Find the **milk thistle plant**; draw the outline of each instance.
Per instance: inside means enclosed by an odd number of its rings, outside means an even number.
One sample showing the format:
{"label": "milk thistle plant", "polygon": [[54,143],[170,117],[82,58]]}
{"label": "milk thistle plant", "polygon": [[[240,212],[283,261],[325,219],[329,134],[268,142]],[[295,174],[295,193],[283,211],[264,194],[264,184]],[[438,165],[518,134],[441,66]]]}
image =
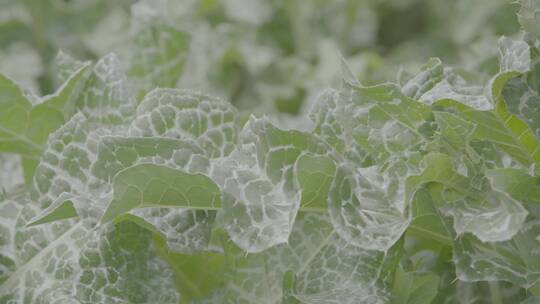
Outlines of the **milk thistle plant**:
{"label": "milk thistle plant", "polygon": [[412,303],[540,303],[540,1],[467,1],[263,1],[41,1],[0,1],[0,227],[0,303],[18,304],[27,303]]}

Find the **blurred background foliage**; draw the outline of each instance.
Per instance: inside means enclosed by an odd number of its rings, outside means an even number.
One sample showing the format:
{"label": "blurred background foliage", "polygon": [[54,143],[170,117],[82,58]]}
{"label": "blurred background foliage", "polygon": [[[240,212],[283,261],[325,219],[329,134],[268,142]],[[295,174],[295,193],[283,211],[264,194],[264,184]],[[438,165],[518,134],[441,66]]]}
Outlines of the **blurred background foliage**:
{"label": "blurred background foliage", "polygon": [[194,89],[217,95],[231,102],[240,109],[252,112],[300,114],[309,110],[311,101],[322,89],[339,84],[341,55],[345,58],[354,74],[364,85],[387,81],[402,82],[431,57],[440,57],[446,64],[460,67],[476,74],[497,72],[496,41],[500,35],[512,36],[520,30],[515,16],[519,5],[505,0],[338,0],[331,1],[315,0],[152,0],[148,1],[114,0],[0,0],[0,72],[16,80],[38,95],[51,93],[59,84],[56,56],[60,50],[80,60],[95,60],[110,52],[118,53],[138,99],[155,87],[177,87]]}

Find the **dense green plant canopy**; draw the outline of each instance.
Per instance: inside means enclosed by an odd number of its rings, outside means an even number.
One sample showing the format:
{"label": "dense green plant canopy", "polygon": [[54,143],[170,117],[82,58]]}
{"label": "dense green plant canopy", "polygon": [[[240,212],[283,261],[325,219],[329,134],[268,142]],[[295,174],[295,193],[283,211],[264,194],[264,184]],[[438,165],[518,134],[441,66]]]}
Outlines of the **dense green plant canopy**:
{"label": "dense green plant canopy", "polygon": [[425,1],[421,0],[323,1],[162,0],[158,1],[54,0],[0,1],[0,303],[368,303],[468,303],[540,303],[540,1],[534,0]]}

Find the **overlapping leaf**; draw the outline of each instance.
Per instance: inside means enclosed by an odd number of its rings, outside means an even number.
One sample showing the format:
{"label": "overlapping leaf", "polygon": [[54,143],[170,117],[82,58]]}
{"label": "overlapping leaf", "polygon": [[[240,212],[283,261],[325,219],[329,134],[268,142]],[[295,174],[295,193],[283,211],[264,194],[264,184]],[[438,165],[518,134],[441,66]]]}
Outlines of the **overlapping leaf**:
{"label": "overlapping leaf", "polygon": [[[197,209],[215,209],[220,207],[220,193],[213,182],[202,174],[209,171],[209,158],[229,153],[235,137],[234,112],[226,103],[205,96],[177,90],[157,90],[147,95],[137,111],[137,117],[128,125],[121,125],[111,128],[99,128],[89,132],[90,126],[100,126],[101,119],[92,113],[87,116],[78,114],[64,127],[51,136],[48,147],[36,174],[36,194],[47,208],[34,224],[75,216],[97,220],[108,221],[122,215],[135,208],[147,207],[147,210],[133,211],[132,215],[145,220],[157,231],[167,236],[171,246],[179,250],[191,251],[190,242],[178,234],[182,231],[189,233],[194,229],[194,246],[202,250],[205,241],[200,239],[206,235],[206,244],[215,212],[182,210],[178,208]],[[196,219],[186,226],[171,225],[175,220]],[[155,213],[164,215],[163,222],[156,218]],[[163,182],[170,183],[170,188],[164,187]],[[179,193],[177,186],[185,187]],[[144,109],[151,109],[155,111],[149,113]],[[108,112],[101,117],[110,117]],[[176,128],[182,123],[184,128]],[[161,107],[154,105],[161,102]],[[187,122],[190,117],[193,123]]]}
{"label": "overlapping leaf", "polygon": [[[478,303],[535,302],[539,296],[538,223],[540,144],[538,125],[538,37],[534,1],[523,1],[519,19],[527,34],[498,39],[498,66],[489,74],[446,66],[437,58],[430,59],[415,76],[399,75],[399,84],[362,85],[345,67],[341,88],[329,89],[317,98],[309,116],[314,126],[300,119],[265,117],[237,111],[231,104],[246,108],[250,98],[290,113],[302,113],[301,100],[317,86],[320,78],[331,82],[338,64],[321,54],[316,69],[310,46],[333,43],[309,41],[304,22],[308,12],[293,4],[246,6],[247,15],[233,9],[240,2],[189,4],[182,13],[169,1],[141,1],[134,6],[128,63],[109,53],[95,64],[80,62],[60,52],[56,67],[64,84],[52,95],[37,99],[6,77],[0,77],[0,151],[19,154],[0,157],[2,170],[19,171],[12,176],[0,173],[0,278],[0,302],[29,303],[78,302],[178,303],[242,303]],[[276,23],[270,16],[286,12],[299,17],[280,43],[261,46],[258,41],[277,41],[266,32]],[[231,97],[231,103],[201,93],[168,87],[188,84]],[[288,55],[297,50],[303,54],[272,63],[279,48],[286,46]],[[33,181],[32,200],[27,199],[20,174]],[[195,7],[212,20],[200,24],[188,12]],[[215,26],[223,19],[230,19],[231,27]],[[250,38],[236,40],[240,34]],[[303,126],[302,131],[289,126]],[[336,25],[328,24],[331,33]]]}
{"label": "overlapping leaf", "polygon": [[0,127],[0,151],[17,153],[23,155],[33,157],[39,157],[49,134],[64,124],[66,120],[73,114],[74,108],[73,103],[85,81],[88,65],[83,65],[71,75],[55,94],[38,99],[28,92],[24,92],[14,81],[0,74],[0,84],[1,90],[0,101],[3,108]]}
{"label": "overlapping leaf", "polygon": [[64,302],[92,303],[97,302],[146,302],[177,303],[178,295],[174,288],[174,276],[166,264],[157,257],[152,249],[148,249],[151,245],[152,237],[150,233],[133,224],[127,223],[96,230],[82,222],[63,222],[29,228],[25,227],[29,220],[39,212],[40,206],[23,196],[10,198],[0,201],[1,219],[2,252],[0,284],[0,301],[10,303],[41,303]]}
{"label": "overlapping leaf", "polygon": [[[314,189],[325,183],[323,179],[320,184],[310,185],[306,183],[305,179],[299,178],[298,174],[305,174],[308,159],[303,157],[320,155],[326,163],[325,167],[321,168],[321,173],[329,176],[333,175],[334,166],[327,147],[323,142],[308,134],[293,130],[289,131],[281,130],[273,126],[267,119],[251,117],[244,127],[240,135],[240,142],[238,147],[229,158],[215,163],[212,175],[221,187],[224,193],[223,200],[224,224],[232,239],[243,249],[249,252],[258,252],[274,245],[287,242],[297,213],[301,206],[302,198],[305,205],[310,205],[309,197]],[[307,189],[304,193],[302,188]]]}
{"label": "overlapping leaf", "polygon": [[397,262],[400,254],[399,246],[386,253],[372,251],[349,245],[337,235],[327,216],[313,213],[299,215],[292,231],[289,244],[282,244],[262,252],[245,256],[237,247],[230,245],[226,246],[225,256],[228,261],[224,278],[225,288],[215,288],[211,299],[218,302],[247,303],[259,302],[264,303],[279,303],[283,301],[287,303],[353,303],[360,301],[367,303],[384,303],[389,300],[389,287],[386,282]]}

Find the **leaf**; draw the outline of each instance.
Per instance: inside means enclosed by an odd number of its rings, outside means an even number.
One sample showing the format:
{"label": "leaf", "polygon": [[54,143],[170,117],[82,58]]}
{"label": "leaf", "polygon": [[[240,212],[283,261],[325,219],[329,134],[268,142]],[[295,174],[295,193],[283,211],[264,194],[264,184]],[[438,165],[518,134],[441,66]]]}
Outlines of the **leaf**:
{"label": "leaf", "polygon": [[0,85],[2,89],[2,94],[0,99],[3,110],[1,120],[0,138],[2,139],[0,148],[4,152],[17,152],[29,155],[39,154],[41,147],[35,141],[32,135],[26,136],[28,123],[25,122],[29,119],[32,103],[25,97],[23,91],[12,81],[4,76],[0,76]]}
{"label": "leaf", "polygon": [[[364,303],[385,303],[389,297],[385,282],[395,264],[400,251],[396,248],[387,253],[366,250],[346,244],[335,232],[327,216],[315,213],[302,213],[298,218],[291,234],[290,243],[278,245],[263,252],[247,255],[231,244],[225,247],[225,255],[228,261],[224,279],[226,286],[218,292],[212,294],[212,300],[219,302],[231,302],[240,303],[256,301],[262,303],[279,303],[286,294],[290,303],[304,303],[336,301],[340,303],[354,303],[360,301]],[[287,287],[284,291],[281,286]]]}
{"label": "leaf", "polygon": [[[413,236],[422,240],[427,240],[421,243],[430,245],[438,243],[451,245],[452,241],[453,231],[444,218],[428,189],[424,188],[420,188],[417,192],[414,198],[412,210],[412,220],[406,232],[406,236]],[[432,185],[436,187],[441,185]]]}
{"label": "leaf", "polygon": [[228,159],[217,160],[213,165],[211,176],[221,188],[224,194],[223,200],[224,226],[233,241],[243,249],[249,252],[259,252],[274,245],[287,242],[295,218],[301,203],[302,190],[295,174],[295,165],[303,155],[328,154],[327,146],[315,137],[305,133],[293,130],[288,131],[276,128],[265,118],[258,119],[251,117],[240,134],[240,144]]}
{"label": "leaf", "polygon": [[175,274],[176,281],[176,285],[181,296],[181,303],[198,303],[220,288],[223,284],[223,275],[225,268],[225,258],[222,253],[214,252],[201,252],[189,255],[176,253],[169,251],[161,239],[155,237],[155,243],[160,255],[168,262]]}
{"label": "leaf", "polygon": [[[536,139],[531,131],[524,122],[509,113],[506,109],[504,103],[499,103],[494,111],[478,111],[463,107],[457,106],[460,117],[472,123],[476,126],[470,140],[488,141],[494,144],[495,146],[511,156],[514,160],[525,166],[529,166],[540,161],[540,142]],[[450,103],[443,102],[438,105],[455,109],[457,105]]]}
{"label": "leaf", "polygon": [[59,88],[55,94],[44,97],[37,101],[32,101],[26,93],[14,82],[4,76],[0,75],[0,105],[3,109],[0,119],[0,152],[10,152],[32,157],[39,156],[41,152],[48,135],[61,126],[72,113],[73,106],[69,104],[77,95],[82,83],[84,84],[88,63],[74,72],[68,80]]}
{"label": "leaf", "polygon": [[445,69],[443,78],[438,74],[428,77],[428,81],[437,82],[431,90],[427,91],[417,99],[429,105],[446,100],[453,100],[479,111],[486,111],[494,109],[498,101],[504,86],[511,79],[525,73],[529,72],[531,65],[530,50],[528,45],[525,41],[514,40],[505,37],[501,37],[498,42],[499,48],[499,72],[489,80],[485,86],[470,85],[459,75],[450,69]]}
{"label": "leaf", "polygon": [[492,188],[496,190],[507,194],[513,198],[521,202],[535,204],[539,203],[540,187],[538,178],[529,174],[523,170],[512,168],[500,168],[496,169],[486,170],[486,176],[489,180]]}
{"label": "leaf", "polygon": [[329,213],[337,233],[347,242],[366,249],[386,251],[398,240],[407,228],[410,222],[408,207],[403,205],[402,189],[395,189],[400,186],[393,185],[394,192],[387,191],[384,185],[394,182],[390,178],[378,174],[375,168],[367,169],[362,172],[355,172],[342,165],[337,169],[335,178],[330,189],[328,203]]}
{"label": "leaf", "polygon": [[86,143],[89,137],[91,137],[87,121],[83,115],[79,113],[71,118],[67,123],[50,135],[34,177],[33,198],[39,201],[42,206],[47,207],[52,204],[64,193],[71,193],[74,197],[81,195],[85,192],[85,185],[89,178],[88,172],[90,168],[91,162],[96,152],[86,147]]}
{"label": "leaf", "polygon": [[[367,249],[386,250],[396,242],[409,226],[411,219],[411,208],[416,192],[426,183],[439,183],[450,189],[454,189],[467,195],[478,197],[477,190],[470,186],[470,180],[456,172],[450,158],[443,154],[428,154],[422,161],[423,170],[417,176],[409,173],[402,177],[405,182],[400,182],[384,174],[382,175],[374,168],[360,170],[356,175],[344,167],[339,168],[332,186],[329,199],[329,212],[337,231],[343,238],[356,245]],[[396,169],[404,169],[397,166]]]}
{"label": "leaf", "polygon": [[482,201],[477,201],[465,198],[453,203],[443,210],[443,213],[454,216],[454,229],[458,235],[468,232],[472,233],[477,237],[484,242],[494,242],[505,241],[513,237],[521,228],[524,225],[528,212],[520,203],[512,199],[505,194],[495,191],[486,190],[485,197]]}
{"label": "leaf", "polygon": [[214,97],[186,90],[170,89],[156,89],[147,94],[137,109],[137,117],[131,123],[129,132],[131,136],[151,137],[156,136],[181,139],[187,141],[194,141],[210,158],[229,155],[236,144],[237,129],[236,122],[236,110],[228,103]]}
{"label": "leaf", "polygon": [[210,250],[210,244],[211,234],[217,212],[210,210],[197,210],[170,208],[151,207],[149,208],[141,208],[133,210],[128,213],[117,217],[116,221],[128,220],[136,222],[141,226],[148,229],[165,238],[168,249],[171,253],[195,254],[204,251]]}
{"label": "leaf", "polygon": [[[145,163],[151,164],[159,163],[168,167],[184,170],[191,173],[207,172],[209,163],[202,150],[195,145],[177,139],[141,137],[106,136],[101,138],[96,161],[92,167],[92,173],[101,180],[110,183],[119,172],[134,165]],[[190,210],[177,208],[149,207],[130,211],[129,215],[133,215],[151,226],[158,233],[166,237],[167,243],[172,250],[189,253],[195,250],[203,250],[209,239],[209,231],[215,217],[215,211]]]}
{"label": "leaf", "polygon": [[497,101],[506,83],[511,79],[519,75],[529,72],[531,68],[531,54],[529,46],[525,41],[513,40],[503,36],[498,40],[499,48],[499,65],[500,71],[495,77],[491,79],[490,84],[491,89],[489,93],[492,101]]}
{"label": "leaf", "polygon": [[[305,268],[296,273],[297,280],[294,289],[293,295],[302,302],[308,302],[318,301],[325,302],[336,301],[342,303],[354,303],[358,301],[365,303],[384,303],[388,301],[388,292],[383,285],[388,282],[387,271],[395,267],[396,259],[396,251],[391,251],[387,253],[367,251],[335,239],[317,253]],[[336,262],[336,265],[328,265],[327,261]],[[368,275],[369,273],[378,274],[375,276]],[[357,272],[361,269],[362,275]]]}
{"label": "leaf", "polygon": [[534,219],[527,222],[519,232],[512,239],[503,242],[489,243],[482,242],[472,235],[467,234],[457,239],[454,245],[454,262],[456,265],[456,273],[460,279],[468,282],[487,280],[501,280],[508,281],[527,288],[537,283],[539,279],[537,270],[539,266],[537,257],[538,253],[536,249],[538,245],[538,220]]}
{"label": "leaf", "polygon": [[427,304],[431,303],[437,294],[439,282],[439,277],[434,274],[426,274],[410,272],[406,272],[402,269],[399,266],[396,271],[393,287],[393,299],[392,303],[416,303],[420,304],[424,303]]}
{"label": "leaf", "polygon": [[[131,23],[127,24],[130,3],[92,2],[48,5],[0,4],[0,29],[14,33],[0,33],[0,68],[46,92],[51,90],[53,72],[65,83],[53,96],[36,97],[9,79],[0,79],[1,124],[14,134],[0,134],[0,151],[19,155],[0,156],[1,175],[0,210],[0,303],[272,303],[535,303],[540,294],[536,256],[537,189],[540,159],[536,98],[538,94],[536,2],[523,1],[519,17],[526,32],[519,36],[510,9],[500,0],[483,0],[465,5],[366,3],[278,2],[254,9],[235,0],[176,3],[170,0],[140,1],[131,7]],[[120,55],[108,54],[92,65],[59,53],[54,67],[48,62],[58,46],[93,59],[113,47]],[[454,64],[449,68],[433,57],[415,74],[410,73],[419,61],[433,50]],[[425,36],[411,35],[410,26],[394,16],[407,16],[423,25]],[[28,200],[20,173],[32,183],[32,200]],[[35,68],[19,70],[17,60],[40,63]],[[499,38],[498,47],[492,42],[501,29],[514,38]],[[179,88],[198,88],[225,100]],[[381,79],[392,79],[398,68],[397,83],[380,83]],[[333,55],[338,44],[348,59]],[[366,49],[385,50],[383,55],[372,54]],[[319,95],[320,88],[337,86]],[[11,45],[22,37],[23,46]],[[391,23],[397,31],[384,30]]]}
{"label": "leaf", "polygon": [[430,90],[424,93],[419,99],[422,102],[429,105],[431,105],[442,102],[440,101],[454,100],[476,110],[485,111],[493,109],[493,105],[489,99],[485,95],[485,88],[479,85],[469,84],[458,74],[451,69],[445,69],[444,78],[439,82]]}
{"label": "leaf", "polygon": [[531,73],[526,74],[518,78],[512,79],[504,88],[502,92],[504,102],[508,111],[512,114],[520,118],[523,122],[527,124],[536,138],[540,138],[539,121],[538,108],[537,103],[540,98],[538,94],[537,75],[539,70],[538,59],[538,54],[539,50],[535,47],[531,47],[531,59],[532,63]]}
{"label": "leaf", "polygon": [[516,286],[510,283],[502,281],[493,281],[465,282],[458,279],[454,284],[452,293],[446,295],[441,298],[442,303],[471,303],[480,304],[503,303],[510,301],[517,301],[522,304],[533,303],[537,302],[536,298],[530,294],[530,291]]}
{"label": "leaf", "polygon": [[21,167],[21,160],[18,155],[10,154],[0,154],[0,191],[4,192],[5,191],[9,192],[13,190],[18,186],[24,182],[23,171]]}
{"label": "leaf", "polygon": [[168,24],[167,20],[166,11],[161,9],[159,5],[146,1],[142,1],[133,6],[132,13],[132,30],[130,47],[133,49],[130,60],[131,65],[128,72],[132,79],[135,79],[139,90],[143,94],[156,87],[174,87],[182,74],[185,61],[190,40],[190,35],[186,32],[180,30],[174,25]]}
{"label": "leaf", "polygon": [[3,270],[0,279],[0,301],[5,302],[22,302],[27,301],[39,303],[64,302],[108,302],[112,301],[178,303],[178,295],[174,289],[172,273],[168,267],[156,257],[155,251],[151,246],[151,235],[133,224],[127,223],[96,230],[88,227],[82,222],[63,222],[29,228],[25,227],[27,222],[39,209],[36,204],[23,197],[17,197],[15,201],[10,199],[0,202],[1,216],[0,227],[2,234],[2,259],[0,266]]}
{"label": "leaf", "polygon": [[415,194],[417,189],[423,184],[436,182],[444,187],[440,188],[431,187],[432,192],[436,193],[436,199],[439,203],[440,211],[445,214],[454,216],[454,229],[458,235],[470,231],[483,241],[503,241],[512,237],[522,226],[528,213],[520,203],[510,198],[508,194],[488,189],[481,191],[472,186],[470,180],[456,172],[450,158],[443,154],[428,154],[423,162],[425,168],[421,175],[409,177],[406,184],[410,190],[406,192],[408,196]]}
{"label": "leaf", "polygon": [[415,193],[422,185],[435,182],[443,185],[448,189],[452,189],[472,198],[481,198],[481,196],[475,188],[471,184],[470,179],[457,172],[451,158],[444,154],[432,153],[425,156],[421,164],[423,168],[421,174],[408,177],[406,183],[406,198],[409,202]]}
{"label": "leaf", "polygon": [[537,39],[540,39],[540,29],[538,25],[539,23],[537,15],[538,5],[537,0],[522,0],[518,3],[520,3],[520,9],[517,15],[519,22],[527,32]]}
{"label": "leaf", "polygon": [[315,210],[326,211],[328,194],[336,169],[334,162],[329,157],[316,155],[304,154],[298,158],[295,167],[296,174],[302,193],[300,208],[302,211],[311,210]]}
{"label": "leaf", "polygon": [[[368,87],[352,84],[345,84],[343,89],[338,93],[323,96],[320,101],[322,106],[330,105],[337,110],[326,113],[321,108],[321,112],[312,112],[312,117],[318,125],[320,119],[324,119],[324,124],[316,127],[315,131],[320,133],[329,144],[336,145],[337,152],[342,152],[345,160],[339,164],[334,181],[331,187],[328,201],[329,211],[338,234],[349,242],[361,247],[374,250],[387,250],[398,240],[409,224],[410,220],[409,208],[410,200],[404,199],[406,177],[420,173],[418,166],[422,157],[420,148],[426,138],[421,129],[431,114],[428,107],[403,95],[397,85],[385,84]],[[354,146],[345,148],[341,143],[353,140]],[[363,151],[350,156],[345,150]],[[328,122],[330,129],[322,129]],[[347,130],[347,134],[340,131]]]}
{"label": "leaf", "polygon": [[190,174],[164,166],[149,164],[141,164],[123,170],[116,175],[113,181],[114,197],[112,201],[107,208],[101,220],[103,223],[111,220],[115,217],[130,210],[137,208],[154,206],[159,207],[173,206],[191,209],[219,209],[221,204],[220,199],[220,192],[216,185],[206,176],[199,174]]}
{"label": "leaf", "polygon": [[172,168],[182,169],[190,173],[196,173],[207,172],[209,168],[209,161],[204,151],[195,144],[176,139],[164,137],[130,137],[119,135],[105,135],[100,138],[98,146],[96,159],[91,168],[91,174],[105,182],[111,183],[114,177],[121,171],[135,165],[143,163],[158,164],[162,164]]}
{"label": "leaf", "polygon": [[434,85],[435,85],[443,79],[443,68],[441,60],[437,58],[430,58],[421,68],[421,72],[419,73],[409,80],[407,82],[402,88],[403,94],[413,99],[418,99],[425,93],[432,89]]}
{"label": "leaf", "polygon": [[56,75],[59,81],[64,82],[74,73],[82,67],[88,64],[82,61],[80,61],[71,56],[67,53],[61,50],[59,50],[54,59]]}
{"label": "leaf", "polygon": [[358,143],[366,148],[372,158],[380,162],[385,161],[391,154],[398,154],[411,148],[424,139],[418,130],[430,113],[430,110],[422,104],[409,99],[404,96],[400,95],[397,87],[391,84],[370,87],[358,88],[354,91],[351,101],[357,106],[354,109],[356,123],[354,127],[353,136]]}
{"label": "leaf", "polygon": [[360,163],[364,162],[368,156],[364,148],[355,141],[352,133],[354,122],[353,118],[349,115],[350,111],[346,105],[350,105],[342,100],[340,91],[334,90],[327,90],[320,96],[309,115],[310,119],[314,122],[315,126],[314,133],[324,140],[338,152],[351,159]]}
{"label": "leaf", "polygon": [[30,221],[26,226],[29,227],[46,223],[58,221],[60,220],[73,218],[79,216],[73,204],[69,199],[69,195],[64,196],[60,196],[57,201],[60,203],[54,203],[46,209],[42,211],[42,213],[35,218]]}
{"label": "leaf", "polygon": [[[77,216],[97,220],[102,217],[106,207],[114,197],[113,192],[113,180],[123,169],[133,173],[130,178],[140,178],[136,166],[154,164],[166,167],[166,172],[182,170],[179,175],[191,182],[196,180],[187,177],[200,176],[204,184],[213,185],[212,181],[197,173],[207,173],[210,164],[205,152],[193,140],[198,136],[206,136],[200,133],[182,137],[187,141],[176,139],[175,135],[157,138],[143,137],[132,137],[122,130],[111,130],[97,129],[85,135],[84,130],[95,123],[92,118],[86,118],[78,113],[71,122],[51,137],[48,151],[41,163],[36,178],[36,188],[44,205],[50,207],[32,221],[34,225],[65,218]],[[188,252],[204,249],[208,243],[210,228],[215,217],[215,211],[199,211],[175,208],[169,209],[155,201],[156,205],[152,208],[141,204],[144,209],[131,211],[127,216],[142,226],[166,237],[170,247],[177,251]],[[191,107],[205,107],[222,101],[211,99],[204,104],[192,99]],[[190,99],[182,99],[183,94],[179,94],[181,98],[173,100],[173,104],[181,105]],[[166,193],[166,186],[154,184],[152,189]],[[219,204],[212,206],[212,202],[198,202],[211,209],[219,208]],[[221,127],[217,116],[212,116],[216,129]],[[80,130],[76,138],[71,137],[73,130]],[[122,212],[114,215],[120,215],[130,210],[121,208]],[[214,130],[210,130],[213,139],[217,134]],[[220,149],[213,153],[228,153]],[[227,145],[227,141],[220,141],[219,144]],[[78,162],[79,166],[73,166],[73,161]],[[65,209],[71,205],[76,210],[70,209]],[[219,190],[210,187],[211,192]],[[182,225],[175,224],[182,220]],[[114,201],[114,207],[119,201]],[[58,163],[58,159],[65,160]],[[51,183],[51,176],[55,176]],[[206,145],[203,138],[202,144]]]}
{"label": "leaf", "polygon": [[440,129],[440,135],[455,149],[460,149],[467,148],[476,128],[475,124],[469,121],[463,119],[456,115],[446,112],[434,111],[434,116],[437,123]]}
{"label": "leaf", "polygon": [[76,108],[80,110],[89,121],[101,124],[118,125],[132,120],[137,104],[128,89],[127,79],[121,67],[121,64],[116,54],[112,53],[101,58],[94,66],[83,93],[76,101]]}

